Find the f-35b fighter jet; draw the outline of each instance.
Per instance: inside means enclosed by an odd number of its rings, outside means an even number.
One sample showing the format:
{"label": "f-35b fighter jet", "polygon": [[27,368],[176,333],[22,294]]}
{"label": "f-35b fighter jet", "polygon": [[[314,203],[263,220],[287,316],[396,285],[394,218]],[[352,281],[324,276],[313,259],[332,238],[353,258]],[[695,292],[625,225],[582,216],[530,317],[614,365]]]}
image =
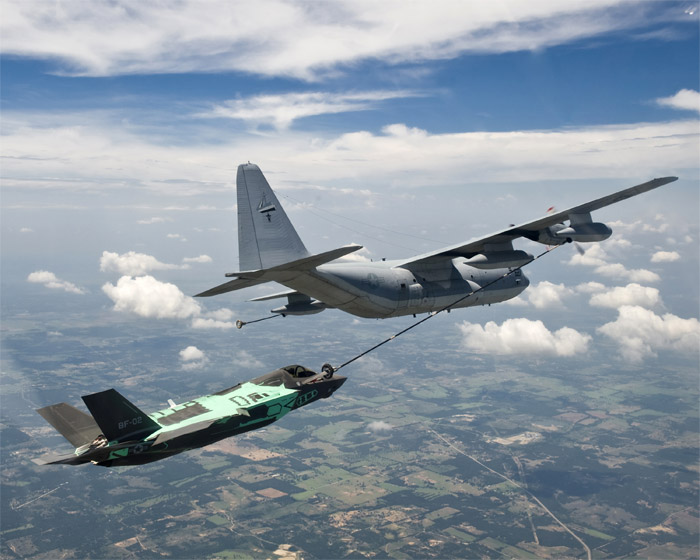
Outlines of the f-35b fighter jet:
{"label": "f-35b fighter jet", "polygon": [[92,415],[91,416],[65,403],[54,404],[36,411],[76,447],[74,453],[61,456],[45,456],[36,461],[41,464],[76,464],[91,463],[107,467],[145,464],[191,449],[205,446],[225,438],[269,425],[291,411],[322,398],[330,397],[346,380],[344,376],[333,375],[333,368],[326,364],[320,374],[298,365],[291,365],[221,391],[177,405],[149,414],[143,412],[114,389],[81,397]]}

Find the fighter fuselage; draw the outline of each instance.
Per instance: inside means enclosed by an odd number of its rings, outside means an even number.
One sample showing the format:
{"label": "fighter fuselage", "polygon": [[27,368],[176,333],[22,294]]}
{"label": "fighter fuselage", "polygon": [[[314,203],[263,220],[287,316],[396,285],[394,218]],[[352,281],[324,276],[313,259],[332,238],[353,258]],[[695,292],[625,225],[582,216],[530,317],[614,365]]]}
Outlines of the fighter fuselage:
{"label": "fighter fuselage", "polygon": [[[132,424],[135,428],[142,424],[155,422],[156,430],[144,437],[110,441],[102,435],[76,449],[74,455],[46,461],[48,463],[76,464],[89,463],[111,467],[149,463],[191,449],[205,446],[225,438],[269,425],[293,410],[322,398],[328,397],[344,383],[347,378],[340,376],[328,376],[325,372],[318,374],[299,366],[289,366],[214,394],[205,396],[152,413],[143,418],[136,407],[130,417],[122,417],[119,424]],[[291,367],[298,368],[298,375],[289,372]],[[95,419],[99,424],[103,420],[96,415]]]}

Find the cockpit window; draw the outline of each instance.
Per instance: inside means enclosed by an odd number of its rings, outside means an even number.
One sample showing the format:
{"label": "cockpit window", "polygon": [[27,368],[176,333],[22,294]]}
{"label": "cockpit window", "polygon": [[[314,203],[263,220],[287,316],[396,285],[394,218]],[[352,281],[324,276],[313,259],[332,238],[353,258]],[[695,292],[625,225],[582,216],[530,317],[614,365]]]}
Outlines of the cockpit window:
{"label": "cockpit window", "polygon": [[292,365],[281,368],[287,371],[293,378],[303,378],[310,377],[316,374],[316,373],[300,365]]}

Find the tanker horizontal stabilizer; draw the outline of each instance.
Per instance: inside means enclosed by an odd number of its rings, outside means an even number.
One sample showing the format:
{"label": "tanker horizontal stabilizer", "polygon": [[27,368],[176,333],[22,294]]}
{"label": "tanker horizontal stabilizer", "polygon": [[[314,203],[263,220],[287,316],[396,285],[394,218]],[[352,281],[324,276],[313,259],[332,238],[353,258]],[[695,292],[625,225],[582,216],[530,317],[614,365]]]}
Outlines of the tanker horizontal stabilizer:
{"label": "tanker horizontal stabilizer", "polygon": [[204,292],[195,295],[195,297],[208,297],[272,281],[289,281],[300,274],[307,273],[319,266],[330,262],[361,249],[361,245],[349,245],[340,248],[292,261],[270,268],[243,272],[227,273],[226,276],[236,276],[236,279],[222,284]]}
{"label": "tanker horizontal stabilizer", "polygon": [[253,302],[266,301],[274,299],[278,299],[298,295],[306,295],[294,290],[287,290],[287,291],[271,294],[250,299],[249,302]]}

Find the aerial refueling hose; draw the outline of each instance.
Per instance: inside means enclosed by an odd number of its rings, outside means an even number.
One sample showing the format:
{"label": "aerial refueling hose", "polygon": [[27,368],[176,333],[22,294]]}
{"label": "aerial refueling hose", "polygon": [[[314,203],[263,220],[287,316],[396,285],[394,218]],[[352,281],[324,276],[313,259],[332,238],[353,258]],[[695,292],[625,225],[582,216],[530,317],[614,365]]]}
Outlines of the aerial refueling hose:
{"label": "aerial refueling hose", "polygon": [[[561,245],[556,245],[548,248],[544,251],[527,262],[517,267],[511,269],[496,279],[465,295],[456,300],[452,303],[436,311],[430,312],[427,316],[361,353],[333,369],[334,372],[339,370],[396,338],[414,328],[427,321],[442,312],[448,311],[463,301],[486,289],[492,285],[513,274],[520,270],[525,266],[537,260],[546,254],[550,253]],[[328,364],[324,364],[324,366],[333,367]],[[567,239],[566,244],[572,240]]]}

